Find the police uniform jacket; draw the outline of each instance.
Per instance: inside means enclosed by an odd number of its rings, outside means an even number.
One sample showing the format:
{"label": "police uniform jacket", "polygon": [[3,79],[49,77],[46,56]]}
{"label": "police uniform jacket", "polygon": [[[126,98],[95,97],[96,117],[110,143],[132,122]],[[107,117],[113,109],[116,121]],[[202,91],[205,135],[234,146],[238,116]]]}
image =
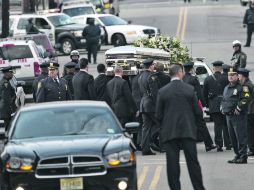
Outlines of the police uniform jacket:
{"label": "police uniform jacket", "polygon": [[159,88],[161,88],[168,84],[170,81],[170,76],[166,74],[163,72],[156,72],[155,75],[157,75],[158,79]]}
{"label": "police uniform jacket", "polygon": [[241,52],[235,52],[233,55],[231,60],[234,68],[236,69],[234,70],[238,70],[240,68],[245,68],[246,66],[247,59],[247,55],[243,52],[239,51]]}
{"label": "police uniform jacket", "polygon": [[254,86],[252,82],[250,82],[252,81],[248,79],[246,80],[245,80],[243,84],[242,83],[243,88],[245,91],[249,91],[250,98],[248,108],[248,114],[253,114],[254,112]]}
{"label": "police uniform jacket", "polygon": [[209,107],[209,112],[212,113],[220,113],[220,105],[223,97],[223,93],[224,89],[228,84],[228,78],[219,72],[215,72],[214,74],[207,77],[204,82],[203,90],[205,105],[207,107]]}
{"label": "police uniform jacket", "polygon": [[36,101],[36,96],[38,84],[38,82],[42,80],[43,79],[47,78],[48,77],[48,73],[42,73],[36,78],[35,79],[33,82],[32,88],[33,90],[33,97],[35,103]]}
{"label": "police uniform jacket", "polygon": [[203,116],[202,110],[200,109],[196,95],[193,86],[187,84],[180,80],[173,80],[167,85],[159,90],[158,97],[156,105],[156,116],[159,120],[161,128],[161,139],[164,143],[171,140],[181,138],[190,138],[196,140],[197,128],[195,121],[199,118]]}
{"label": "police uniform jacket", "polygon": [[59,78],[59,83],[55,82],[51,77],[46,77],[48,78],[41,80],[38,84],[37,95],[37,101],[38,103],[42,102],[61,101],[69,100],[71,99],[68,87],[67,81],[63,79]]}
{"label": "police uniform jacket", "polygon": [[114,78],[110,80],[107,84],[107,91],[109,95],[110,105],[117,117],[127,117],[131,115],[131,113],[133,113],[137,112],[138,109],[137,108],[133,98],[127,81],[121,78],[122,77],[115,76]]}
{"label": "police uniform jacket", "polygon": [[221,104],[221,112],[227,115],[233,115],[235,109],[237,109],[243,113],[247,113],[248,109],[248,104],[250,100],[250,92],[247,86],[242,86],[239,81],[236,82],[232,84],[230,82],[225,88],[223,94],[223,98]]}
{"label": "police uniform jacket", "polygon": [[254,25],[254,9],[252,8],[250,8],[246,10],[243,21],[243,24],[249,24]]}
{"label": "police uniform jacket", "polygon": [[138,80],[139,86],[140,91],[142,96],[140,104],[140,112],[143,113],[154,113],[155,111],[156,98],[158,90],[158,88],[154,89],[154,87],[153,87],[155,83],[151,83],[151,81],[156,80],[156,76],[150,76],[154,73],[150,72],[152,71],[146,70],[143,72],[142,72]]}
{"label": "police uniform jacket", "polygon": [[96,100],[96,95],[94,87],[94,80],[93,76],[84,71],[80,71],[74,75],[72,83],[73,83],[74,95],[74,99],[77,100]]}
{"label": "police uniform jacket", "polygon": [[141,107],[140,106],[141,98],[142,98],[142,94],[141,94],[138,82],[138,80],[140,76],[140,74],[137,75],[130,78],[131,87],[132,95],[136,104],[137,108]]}
{"label": "police uniform jacket", "polygon": [[198,78],[190,73],[185,73],[185,74],[182,79],[185,83],[189,84],[194,87],[195,93],[196,91],[197,98],[201,101],[203,105],[205,104],[204,101],[202,93],[200,84]]}
{"label": "police uniform jacket", "polygon": [[69,73],[67,74],[62,78],[66,80],[69,88],[70,96],[71,94],[71,99],[74,99],[74,91],[73,87],[72,80],[74,76],[74,73]]}
{"label": "police uniform jacket", "polygon": [[15,90],[11,85],[8,79],[3,78],[0,82],[0,118],[3,119],[7,119],[11,117],[11,114],[15,112],[16,110],[15,102],[16,96]]}
{"label": "police uniform jacket", "polygon": [[104,74],[100,74],[95,78],[94,83],[95,92],[96,94],[97,100],[102,101],[108,102],[108,97],[106,88],[107,86],[107,84],[110,80],[110,76],[109,78],[106,74],[102,73]]}

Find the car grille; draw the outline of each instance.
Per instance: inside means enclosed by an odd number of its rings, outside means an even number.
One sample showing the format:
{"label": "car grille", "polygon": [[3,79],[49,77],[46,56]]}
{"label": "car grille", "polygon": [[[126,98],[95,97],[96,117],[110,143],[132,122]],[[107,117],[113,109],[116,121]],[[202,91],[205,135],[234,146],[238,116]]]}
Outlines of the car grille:
{"label": "car grille", "polygon": [[39,178],[52,178],[69,177],[73,177],[92,176],[105,175],[107,172],[103,162],[102,158],[98,156],[82,155],[69,155],[71,156],[56,157],[43,159],[38,162],[38,165],[36,171],[36,177]]}
{"label": "car grille", "polygon": [[156,33],[154,29],[145,29],[143,30],[144,34],[146,34],[150,36],[155,36],[155,32]]}

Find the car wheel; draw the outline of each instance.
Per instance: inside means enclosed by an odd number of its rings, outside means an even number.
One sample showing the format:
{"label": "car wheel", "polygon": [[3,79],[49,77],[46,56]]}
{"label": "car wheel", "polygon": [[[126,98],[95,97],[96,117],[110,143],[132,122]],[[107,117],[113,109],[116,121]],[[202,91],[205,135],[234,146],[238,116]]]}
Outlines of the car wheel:
{"label": "car wheel", "polygon": [[114,35],[112,42],[112,43],[115,47],[122,46],[126,45],[126,41],[124,36],[121,34],[118,34]]}
{"label": "car wheel", "polygon": [[72,52],[71,51],[75,49],[75,47],[74,42],[70,39],[66,38],[61,41],[61,45],[62,53],[66,54],[64,55],[68,55]]}

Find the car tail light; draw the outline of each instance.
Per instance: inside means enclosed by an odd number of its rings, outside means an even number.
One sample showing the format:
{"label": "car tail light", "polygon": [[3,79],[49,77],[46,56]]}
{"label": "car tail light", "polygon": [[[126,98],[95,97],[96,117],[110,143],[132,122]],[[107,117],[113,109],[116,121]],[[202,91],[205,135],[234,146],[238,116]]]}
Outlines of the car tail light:
{"label": "car tail light", "polygon": [[39,63],[38,62],[34,62],[34,76],[37,77],[40,73]]}

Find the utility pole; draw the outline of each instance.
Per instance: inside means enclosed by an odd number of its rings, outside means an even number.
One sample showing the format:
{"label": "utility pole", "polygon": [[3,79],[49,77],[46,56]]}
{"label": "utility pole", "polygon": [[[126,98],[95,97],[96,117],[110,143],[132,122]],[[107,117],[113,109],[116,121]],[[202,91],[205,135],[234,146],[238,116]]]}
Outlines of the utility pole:
{"label": "utility pole", "polygon": [[9,35],[9,11],[10,5],[9,0],[2,0],[2,33],[1,37],[4,38],[8,37]]}

